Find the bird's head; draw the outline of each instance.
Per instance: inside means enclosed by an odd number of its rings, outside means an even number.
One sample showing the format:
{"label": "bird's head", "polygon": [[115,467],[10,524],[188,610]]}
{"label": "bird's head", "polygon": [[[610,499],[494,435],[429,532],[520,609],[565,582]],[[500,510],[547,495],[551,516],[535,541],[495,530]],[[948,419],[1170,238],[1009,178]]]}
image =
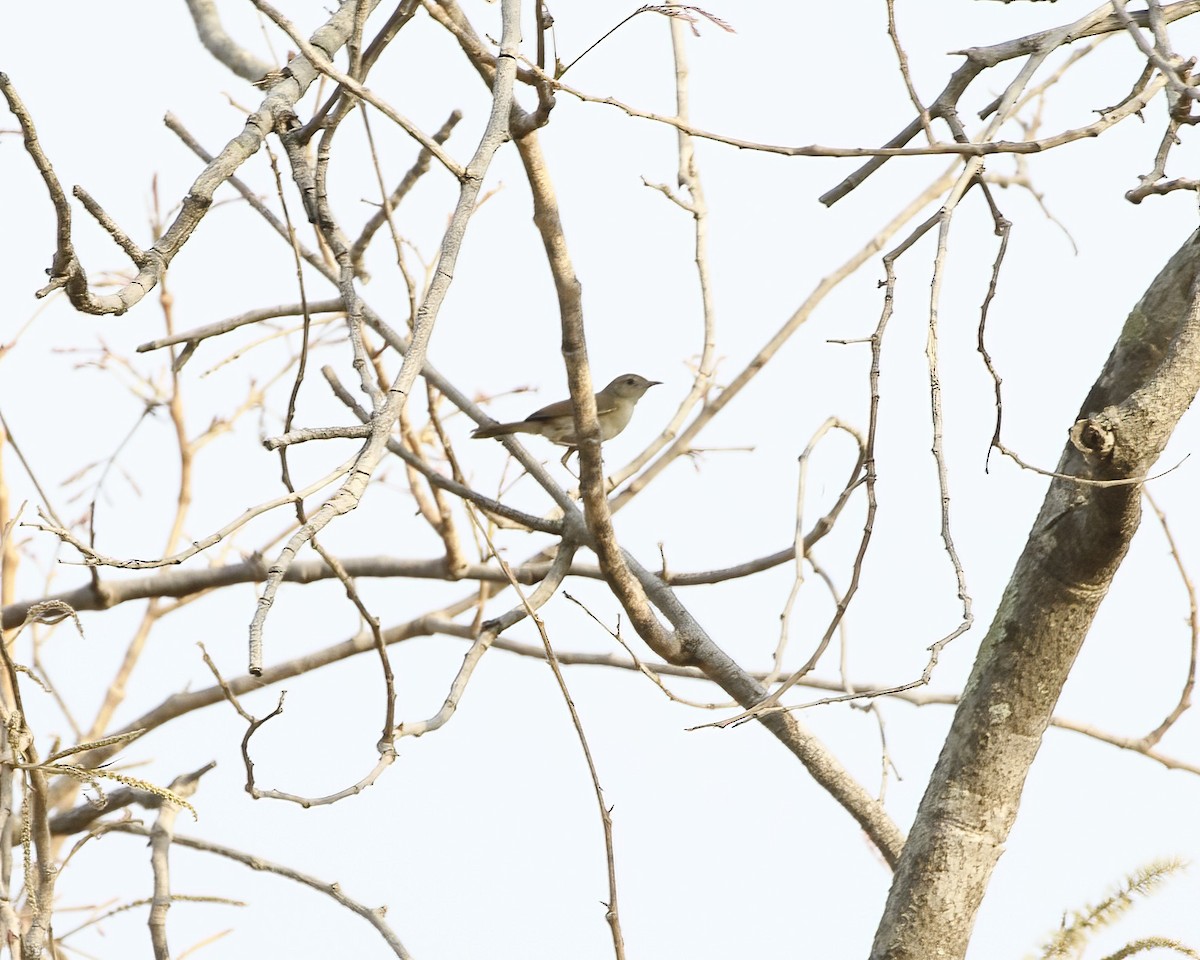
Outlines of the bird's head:
{"label": "bird's head", "polygon": [[616,378],[605,388],[605,392],[617,397],[639,399],[651,387],[662,382],[659,381],[651,381],[637,374],[627,373]]}

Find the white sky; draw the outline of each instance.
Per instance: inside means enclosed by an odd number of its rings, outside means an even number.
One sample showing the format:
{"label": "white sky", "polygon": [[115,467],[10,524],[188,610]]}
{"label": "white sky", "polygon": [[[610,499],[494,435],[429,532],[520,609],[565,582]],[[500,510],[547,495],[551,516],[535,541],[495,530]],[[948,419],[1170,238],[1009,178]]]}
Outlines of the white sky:
{"label": "white sky", "polygon": [[[595,801],[562,700],[545,665],[492,650],[445,730],[400,744],[400,760],[363,796],[309,812],[242,793],[241,721],[224,705],[180,719],[130,747],[121,760],[160,782],[216,758],[195,799],[201,822],[178,827],[341,883],[350,896],[387,909],[396,933],[418,959],[611,957],[601,902],[608,893]],[[761,727],[687,732],[714,716],[668,702],[644,677],[576,667],[566,672],[614,812],[622,919],[630,957],[865,956],[890,876],[855,824]],[[988,336],[1005,385],[1004,441],[1049,469],[1130,307],[1196,224],[1196,199],[1181,193],[1131,206],[1122,196],[1150,166],[1164,123],[1162,102],[1106,134],[1028,160],[1035,184],[1080,251],[1023,190],[996,193],[1014,229]],[[82,185],[144,246],[152,177],[167,208],[180,200],[201,166],[159,121],[171,111],[213,152],[236,134],[258,95],[200,48],[183,3],[13,5],[0,44],[0,63],[28,104],[62,182]],[[669,130],[563,94],[543,136],[585,301],[595,380],[631,370],[660,381],[606,457],[621,464],[653,437],[684,393],[701,338],[689,218],[640,181],[675,182],[675,135]],[[836,293],[697,442],[706,448],[753,447],[677,463],[616,519],[621,542],[652,567],[661,541],[672,570],[704,570],[776,551],[793,537],[797,455],[827,415],[866,427],[868,347],[827,342],[869,335],[883,307],[877,256]],[[979,916],[971,958],[1031,953],[1062,917],[1156,856],[1200,857],[1200,779],[1074,734],[1051,730],[1029,778],[1020,816]],[[765,143],[875,146],[911,118],[879,0],[854,0],[815,16],[802,4],[754,3],[708,7],[737,28],[733,36],[707,25],[690,47],[694,124]],[[696,150],[709,201],[722,382],[730,380],[811,291],[947,164],[944,159],[896,160],[830,211],[815,201],[857,162],[771,157],[701,142]],[[928,646],[958,623],[953,574],[940,547],[924,353],[932,247],[928,238],[904,258],[884,360],[878,523],[859,594],[847,620],[851,677],[862,686],[919,676]],[[940,321],[954,533],[975,603],[976,628],[948,649],[933,680],[936,692],[959,690],[1047,484],[985,450],[992,434],[991,383],[975,351],[976,325],[997,244],[982,197],[970,195],[956,216]],[[430,360],[468,393],[538,389],[496,402],[495,415],[516,417],[565,394],[556,307],[515,151],[507,146],[493,165],[431,347]],[[82,513],[74,472],[109,455],[142,411],[120,372],[83,364],[101,342],[147,377],[163,378],[163,356],[132,351],[162,333],[162,314],[151,296],[125,317],[91,318],[52,302],[0,364],[0,407],[63,515]],[[1187,598],[1154,518],[1146,519],[1060,701],[1061,715],[1133,737],[1152,729],[1176,701],[1188,665]],[[249,899],[252,909],[176,904],[168,922],[174,951],[231,926],[209,955],[391,955],[369,926],[320,896],[206,856],[176,850],[172,878],[178,892]],[[352,783],[372,766],[383,700],[376,659],[362,656],[288,685],[287,711],[254,740],[260,785],[320,795]],[[181,330],[296,296],[289,250],[226,187],[168,276]],[[371,76],[370,87],[429,132],[456,106],[466,113],[448,148],[465,160],[487,119],[488,95],[446,35],[419,13]],[[116,723],[123,724],[174,691],[210,683],[194,643],[202,640],[228,676],[241,674],[255,591],[248,585],[199,602],[160,626]],[[918,92],[930,100],[962,59],[944,54],[1068,22],[1089,7],[1066,0],[1053,4],[896,5]],[[1,342],[29,320],[53,250],[52,208],[18,137],[0,136]],[[178,472],[165,416],[137,431],[99,507],[100,549],[116,555],[158,555]],[[257,440],[278,431],[289,379],[256,418],[204,449],[188,538],[199,538],[279,489],[277,461]],[[567,75],[573,86],[660,113],[673,109],[667,23],[647,14],[624,27]],[[717,642],[748,669],[767,666],[793,571],[785,566],[743,582],[678,591]],[[48,670],[83,718],[96,707],[127,644],[137,610],[84,614],[85,639],[59,631],[44,653]],[[326,531],[325,544],[343,555],[437,555],[394,466],[361,510]],[[191,426],[198,432],[276,372],[286,353],[272,346],[201,376],[257,333],[243,331],[200,348],[184,371]],[[1117,36],[1079,64],[1046,103],[1042,134],[1082,125],[1124,96],[1142,68],[1130,39]],[[887,809],[907,829],[951,716],[949,708],[880,703],[900,780],[888,783]],[[340,641],[359,627],[338,586],[284,588],[267,625],[268,663]],[[112,835],[80,852],[59,884],[61,908],[150,896],[146,853],[140,842]],[[1091,957],[1152,933],[1200,945],[1200,876],[1195,867],[1098,939]],[[438,708],[465,646],[440,636],[393,647],[401,717],[420,720]],[[878,731],[873,717],[841,704],[801,715],[871,791],[879,785]],[[336,208],[351,224],[367,217],[377,195],[356,118],[343,126],[332,174]],[[400,209],[401,232],[431,259],[457,188],[435,169]],[[1191,459],[1152,486],[1188,562],[1200,563],[1195,464]],[[386,627],[463,591],[438,583],[363,581],[362,595]],[[559,56],[568,61],[633,6],[555,6]],[[557,597],[543,612],[560,649],[612,651],[614,643],[574,605]],[[98,957],[148,950],[140,908],[70,942]],[[805,514],[815,518],[834,498],[849,467],[849,445],[834,440],[818,455]],[[797,607],[789,664],[804,662],[832,607],[811,576]],[[404,323],[402,290],[381,237],[364,297],[391,322]],[[505,462],[499,445],[470,445],[463,417],[449,421],[477,488],[494,492]],[[817,554],[843,588],[861,529],[861,497]],[[74,239],[93,278],[128,264],[78,206]],[[413,144],[376,113],[371,119],[390,182],[411,165]],[[314,372],[299,402],[299,426],[347,422]],[[21,597],[42,594],[52,543],[27,529],[32,557],[21,569]],[[271,59],[250,4],[220,3],[230,33]],[[312,479],[350,454],[346,443],[295,452],[293,471]],[[1195,764],[1199,725],[1187,715],[1159,746]],[[963,100],[965,119],[1003,89],[1013,64],[979,80]],[[1172,466],[1197,448],[1195,416],[1185,418],[1158,468]],[[567,586],[609,624],[619,608],[595,582]],[[227,560],[282,530],[290,514],[260,521],[235,542]],[[71,735],[48,701],[34,695],[41,739]],[[277,205],[264,152],[238,174]],[[327,17],[324,4],[280,4],[308,33]],[[340,338],[314,357],[349,376],[349,352]],[[498,34],[498,7],[466,3],[479,29]],[[1195,158],[1188,130],[1169,173],[1188,177]],[[35,495],[5,450],[14,503]],[[539,512],[547,502],[526,479],[511,500]],[[506,555],[522,559],[543,541],[510,534]],[[1196,50],[1196,28],[1172,27],[1178,51]],[[78,568],[56,568],[56,589],[84,582]],[[681,695],[719,700],[710,689],[675,681]],[[245,700],[260,715],[274,704],[274,689]],[[818,672],[836,677],[836,651]],[[267,30],[280,57],[290,42]],[[510,635],[537,641],[528,623]]]}

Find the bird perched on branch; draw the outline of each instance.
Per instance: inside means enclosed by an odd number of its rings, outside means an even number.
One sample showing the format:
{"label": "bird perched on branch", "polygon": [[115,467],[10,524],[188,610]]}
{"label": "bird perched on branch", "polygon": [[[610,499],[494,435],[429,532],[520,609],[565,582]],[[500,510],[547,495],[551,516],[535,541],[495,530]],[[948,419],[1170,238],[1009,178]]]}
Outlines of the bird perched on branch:
{"label": "bird perched on branch", "polygon": [[[551,404],[532,413],[524,420],[478,427],[471,435],[477,439],[490,438],[517,433],[537,434],[569,448],[563,459],[563,463],[577,447],[578,441],[575,430],[572,401],[568,399]],[[609,440],[621,432],[629,422],[636,404],[650,387],[661,383],[633,374],[622,374],[595,395],[601,440]]]}

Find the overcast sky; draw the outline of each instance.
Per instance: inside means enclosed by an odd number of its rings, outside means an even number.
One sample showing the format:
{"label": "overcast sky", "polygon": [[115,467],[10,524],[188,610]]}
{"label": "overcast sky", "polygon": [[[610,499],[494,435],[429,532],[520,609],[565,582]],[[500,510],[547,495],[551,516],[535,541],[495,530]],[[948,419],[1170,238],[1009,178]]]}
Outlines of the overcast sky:
{"label": "overcast sky", "polygon": [[[240,720],[223,704],[178,720],[132,746],[120,760],[158,781],[217,760],[178,829],[300,868],[377,907],[418,959],[611,957],[601,905],[608,888],[594,796],[562,699],[544,663],[489,651],[451,724],[419,740],[401,740],[399,761],[364,795],[312,811],[244,795]],[[583,666],[566,671],[614,816],[622,918],[630,957],[865,956],[891,877],[857,825],[760,726],[688,730],[725,715],[673,703],[639,675]],[[1028,461],[1050,470],[1130,308],[1196,224],[1196,197],[1182,192],[1132,205],[1123,196],[1151,166],[1165,120],[1162,102],[1102,135],[1027,159],[1034,189],[995,192],[1013,231],[987,339],[1005,384],[1004,440]],[[0,407],[58,511],[74,520],[91,494],[75,475],[132,435],[97,507],[98,545],[109,555],[156,556],[173,509],[178,469],[165,416],[137,425],[145,405],[130,370],[97,361],[102,346],[149,380],[165,380],[165,356],[133,350],[163,333],[156,292],[123,317],[77,316],[63,299],[36,303],[54,245],[53,211],[10,117],[0,121],[1,343],[21,337],[0,363]],[[160,121],[171,112],[213,153],[234,136],[263,96],[202,50],[183,2],[21,4],[7,11],[0,63],[26,101],[62,183],[82,185],[145,247],[153,185],[169,218],[202,165]],[[629,370],[658,381],[624,434],[604,446],[608,466],[625,463],[657,434],[685,393],[702,342],[690,218],[645,182],[675,184],[674,131],[562,93],[542,138],[584,294],[592,369],[600,383]],[[883,266],[873,254],[696,441],[705,451],[673,465],[615,520],[622,543],[648,566],[683,571],[717,568],[786,548],[794,534],[798,455],[827,416],[867,427],[869,349],[864,343],[881,316]],[[1032,953],[1062,918],[1155,857],[1200,858],[1200,778],[1071,732],[1050,731],[1029,778],[1021,812],[980,914],[971,958]],[[897,159],[830,210],[816,200],[858,166],[857,160],[786,158],[700,141],[695,149],[709,204],[720,384],[729,382],[812,292],[948,165],[945,158]],[[912,119],[880,0],[855,0],[827,8],[760,2],[708,7],[737,33],[704,24],[689,44],[693,124],[731,136],[780,145],[879,146]],[[939,534],[925,352],[934,246],[929,236],[903,258],[882,364],[878,519],[859,594],[846,620],[846,667],[858,687],[901,683],[921,675],[929,645],[956,627],[963,612]],[[1048,482],[987,451],[994,424],[992,384],[976,351],[976,329],[999,241],[977,192],[955,214],[940,312],[940,357],[954,534],[973,600],[975,627],[945,650],[929,689],[959,691]],[[506,145],[492,164],[428,358],[469,395],[503,394],[490,409],[505,420],[566,396],[556,302],[515,149]],[[1176,701],[1189,663],[1188,599],[1158,523],[1149,512],[1060,701],[1061,716],[1133,738],[1153,729]],[[208,955],[391,955],[371,928],[321,896],[197,853],[175,851],[172,881],[178,892],[250,900],[251,908],[176,904],[168,922],[175,951],[231,927]],[[321,795],[353,783],[373,765],[383,700],[377,659],[363,656],[288,684],[287,710],[254,740],[261,785]],[[179,329],[296,298],[291,253],[227,186],[168,274]],[[463,110],[447,150],[465,162],[486,124],[489,95],[443,30],[421,11],[391,46],[368,84],[426,132]],[[256,591],[249,585],[203,600],[159,625],[116,726],[180,690],[212,683],[194,643],[202,640],[227,677],[241,675]],[[1065,0],[1052,4],[896,5],[917,92],[930,101],[962,59],[946,53],[1069,22],[1090,8]],[[204,449],[187,539],[198,539],[280,490],[277,461],[258,441],[280,431],[291,377],[270,387],[265,409]],[[674,111],[670,37],[665,20],[646,13],[623,27],[563,78],[580,90],[664,115]],[[744,581],[678,591],[715,640],[747,669],[768,668],[795,568],[788,564]],[[253,348],[254,330],[202,345],[183,371],[190,427],[198,432],[278,373],[296,339]],[[84,638],[59,630],[41,655],[64,695],[89,720],[118,664],[140,610],[83,614]],[[439,548],[394,467],[360,510],[327,529],[324,544],[341,555],[436,556]],[[1143,67],[1130,38],[1106,41],[1047,94],[1039,136],[1083,125],[1126,95]],[[907,830],[952,715],[949,707],[880,702],[892,762],[885,805]],[[267,663],[339,642],[360,628],[338,585],[283,589],[268,624]],[[143,841],[110,835],[80,851],[58,885],[62,910],[151,895]],[[1183,420],[1150,486],[1194,575],[1200,553],[1195,414]],[[1200,875],[1194,867],[1098,939],[1092,957],[1144,935],[1173,936],[1200,950]],[[418,721],[438,709],[466,645],[437,636],[393,648],[401,718]],[[799,715],[873,793],[881,783],[877,717],[842,703]],[[433,261],[458,185],[435,166],[399,211],[401,233],[426,262]],[[344,126],[330,177],[336,207],[350,224],[367,218],[378,195],[357,120]],[[427,581],[363,581],[362,597],[388,627],[464,590]],[[30,530],[17,593],[25,599],[86,582],[47,536]],[[566,63],[634,7],[594,3],[553,9],[559,56]],[[835,498],[852,463],[852,444],[833,437],[816,454],[804,512],[810,524]],[[447,421],[472,483],[489,494],[514,473],[498,443],[471,442],[465,416]],[[130,956],[149,949],[140,907],[68,942],[94,956]],[[558,596],[543,611],[560,650],[618,650],[580,607]],[[811,570],[793,616],[788,666],[805,662],[833,609]],[[363,297],[397,327],[406,321],[404,292],[387,238],[377,243]],[[280,63],[291,43],[243,3],[219,3],[229,32],[265,60]],[[816,554],[841,588],[847,585],[865,514],[860,495]],[[74,240],[94,283],[130,265],[77,204]],[[370,118],[389,183],[413,163],[414,144],[376,112]],[[348,421],[312,375],[297,409],[301,427]],[[307,483],[352,454],[347,441],[295,452],[294,468]],[[278,512],[250,526],[220,555],[225,563],[274,539],[292,516]],[[1165,754],[1200,764],[1200,724],[1188,714],[1160,745]],[[961,103],[968,124],[1016,72],[1012,63],[978,80]],[[567,585],[605,624],[616,625],[620,607],[597,582]],[[47,697],[33,696],[42,748],[70,729]],[[238,173],[277,208],[269,160],[261,150]],[[11,497],[32,519],[39,497],[6,448]],[[499,7],[469,0],[463,6],[480,31],[499,37]],[[329,15],[324,4],[279,4],[309,34]],[[314,356],[352,376],[338,327]],[[548,500],[525,478],[508,495],[521,508],[547,512]],[[546,541],[507,533],[502,548],[516,562]],[[1196,155],[1187,130],[1169,173],[1189,177]],[[1190,56],[1200,35],[1187,21],[1171,28],[1177,50]],[[679,695],[711,703],[721,691],[675,680]],[[528,442],[565,484],[554,447]],[[275,704],[275,689],[245,699],[261,715]],[[988,172],[1014,173],[1011,158],[993,158]],[[836,648],[817,674],[838,677]],[[540,643],[526,623],[511,638]]]}

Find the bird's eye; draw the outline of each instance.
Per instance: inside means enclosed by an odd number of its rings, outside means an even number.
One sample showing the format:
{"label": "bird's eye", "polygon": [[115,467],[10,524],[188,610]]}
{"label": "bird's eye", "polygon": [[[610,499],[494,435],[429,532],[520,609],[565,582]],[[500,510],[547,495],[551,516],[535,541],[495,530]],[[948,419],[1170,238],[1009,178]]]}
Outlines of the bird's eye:
{"label": "bird's eye", "polygon": [[635,380],[631,377],[627,378],[626,377],[625,383],[628,385],[634,385]]}

